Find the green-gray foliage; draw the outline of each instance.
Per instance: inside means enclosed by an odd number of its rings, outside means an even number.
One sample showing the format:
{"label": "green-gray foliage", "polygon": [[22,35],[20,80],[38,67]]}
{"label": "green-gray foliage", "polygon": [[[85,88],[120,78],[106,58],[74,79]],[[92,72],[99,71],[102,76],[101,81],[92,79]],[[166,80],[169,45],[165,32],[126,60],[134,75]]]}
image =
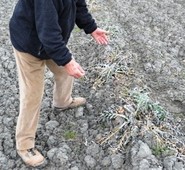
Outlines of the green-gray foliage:
{"label": "green-gray foliage", "polygon": [[69,131],[71,130],[67,131],[64,133],[64,135],[65,139],[70,140],[71,138],[71,140],[76,138],[76,134],[77,135],[75,131]]}

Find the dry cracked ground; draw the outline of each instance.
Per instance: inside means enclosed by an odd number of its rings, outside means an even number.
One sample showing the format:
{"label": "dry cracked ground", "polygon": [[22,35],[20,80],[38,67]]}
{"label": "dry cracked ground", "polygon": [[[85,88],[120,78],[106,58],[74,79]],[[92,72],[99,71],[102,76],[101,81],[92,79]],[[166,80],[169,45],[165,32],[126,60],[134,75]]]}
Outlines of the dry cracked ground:
{"label": "dry cracked ground", "polygon": [[[51,73],[46,68],[45,85],[45,92],[42,105],[41,115],[36,138],[38,148],[46,158],[45,164],[37,169],[52,170],[185,170],[185,127],[184,123],[185,111],[185,10],[185,0],[88,0],[88,5],[99,26],[109,31],[110,42],[108,46],[98,46],[89,35],[87,36],[75,26],[69,43],[69,47],[77,60],[86,70],[86,77],[75,81],[73,94],[86,97],[88,102],[86,106],[63,112],[52,109],[52,94],[53,78]],[[0,7],[0,120],[0,170],[27,170],[32,169],[24,164],[16,153],[15,146],[15,129],[19,106],[19,95],[15,61],[13,56],[11,44],[9,38],[8,22],[16,2],[12,0],[0,0]]]}

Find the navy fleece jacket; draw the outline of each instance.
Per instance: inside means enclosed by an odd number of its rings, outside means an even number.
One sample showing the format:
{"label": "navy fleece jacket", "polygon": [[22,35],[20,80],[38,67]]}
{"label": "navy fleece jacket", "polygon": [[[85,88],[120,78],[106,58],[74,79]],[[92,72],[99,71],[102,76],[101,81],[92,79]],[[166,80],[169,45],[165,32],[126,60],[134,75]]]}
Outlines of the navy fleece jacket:
{"label": "navy fleece jacket", "polygon": [[88,34],[93,32],[97,27],[95,22],[91,15],[88,11],[87,6],[85,0],[19,0],[15,8],[9,24],[10,30],[10,35],[11,41],[15,49],[19,51],[29,53],[38,58],[43,59],[53,59],[59,66],[63,66],[68,63],[72,59],[72,55],[66,46],[71,32],[74,27],[75,22],[79,28],[83,29]]}

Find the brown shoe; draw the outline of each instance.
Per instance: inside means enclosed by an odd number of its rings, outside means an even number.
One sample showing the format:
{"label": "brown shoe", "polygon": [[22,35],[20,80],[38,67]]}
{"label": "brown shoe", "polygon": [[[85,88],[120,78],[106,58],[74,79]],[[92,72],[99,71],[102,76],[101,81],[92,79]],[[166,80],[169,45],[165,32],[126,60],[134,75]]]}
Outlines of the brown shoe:
{"label": "brown shoe", "polygon": [[26,164],[30,166],[35,167],[40,165],[43,164],[45,159],[44,158],[37,150],[32,148],[33,149],[23,150],[17,150],[17,152],[22,159],[25,163]]}
{"label": "brown shoe", "polygon": [[54,108],[62,110],[70,109],[84,105],[85,105],[86,101],[86,99],[82,97],[75,97],[77,98],[73,98],[72,102],[67,106],[62,108],[63,107],[54,107]]}

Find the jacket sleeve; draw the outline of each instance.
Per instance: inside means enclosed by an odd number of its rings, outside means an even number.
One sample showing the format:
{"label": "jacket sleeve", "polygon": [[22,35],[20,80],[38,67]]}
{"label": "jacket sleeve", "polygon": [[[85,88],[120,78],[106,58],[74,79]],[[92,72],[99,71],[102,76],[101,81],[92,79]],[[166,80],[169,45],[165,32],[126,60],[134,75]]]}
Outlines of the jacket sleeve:
{"label": "jacket sleeve", "polygon": [[77,0],[77,2],[76,7],[77,5],[76,21],[77,26],[81,29],[84,29],[85,33],[88,34],[92,33],[95,29],[96,31],[97,26],[94,19],[92,17],[87,8],[87,4],[86,4],[85,0]]}
{"label": "jacket sleeve", "polygon": [[58,16],[53,0],[34,0],[35,20],[36,27],[38,35],[39,38],[48,56],[49,56],[53,59],[56,64],[60,66],[64,66],[66,64],[72,59],[72,55],[67,48],[62,36],[62,32],[61,28],[58,23]]}

